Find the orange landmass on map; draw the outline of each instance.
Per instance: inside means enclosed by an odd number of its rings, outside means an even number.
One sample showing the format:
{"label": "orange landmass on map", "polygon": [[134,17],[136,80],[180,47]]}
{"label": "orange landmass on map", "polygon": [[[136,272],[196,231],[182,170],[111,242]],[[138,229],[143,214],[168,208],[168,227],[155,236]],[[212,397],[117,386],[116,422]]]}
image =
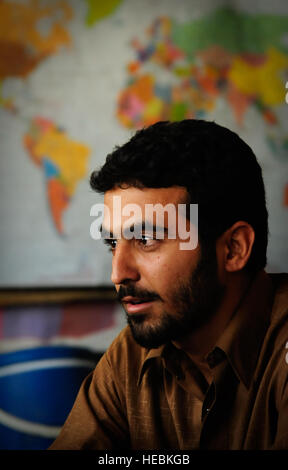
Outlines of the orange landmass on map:
{"label": "orange landmass on map", "polygon": [[241,92],[232,82],[228,82],[227,85],[226,98],[232,109],[235,117],[235,119],[238,125],[242,125],[245,115],[245,113],[251,103],[253,99],[251,96],[251,98],[247,95]]}
{"label": "orange landmass on map", "polygon": [[284,190],[284,206],[287,207],[288,207],[288,183],[286,183]]}
{"label": "orange landmass on map", "polygon": [[63,212],[67,207],[70,199],[65,189],[65,187],[57,178],[52,178],[47,181],[47,191],[48,199],[53,220],[58,232],[62,235],[64,231],[63,228],[62,216]]}

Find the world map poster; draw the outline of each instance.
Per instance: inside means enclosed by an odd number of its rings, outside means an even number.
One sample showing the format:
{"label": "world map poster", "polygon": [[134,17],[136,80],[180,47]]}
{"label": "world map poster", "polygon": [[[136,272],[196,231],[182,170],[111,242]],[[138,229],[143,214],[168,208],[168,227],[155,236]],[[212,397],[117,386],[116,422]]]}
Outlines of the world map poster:
{"label": "world map poster", "polygon": [[287,236],[288,232],[288,3],[280,0],[272,2],[265,0],[254,4],[250,1],[174,0],[48,0],[1,0],[0,8],[0,287],[37,286],[110,285],[110,255],[99,240],[90,237],[91,206],[102,201],[102,196],[93,193],[89,186],[90,172],[101,166],[114,147],[127,141],[136,130],[162,120],[178,121],[189,118],[213,120],[237,132],[253,149],[263,170],[269,216],[268,272],[287,272],[288,262]]}

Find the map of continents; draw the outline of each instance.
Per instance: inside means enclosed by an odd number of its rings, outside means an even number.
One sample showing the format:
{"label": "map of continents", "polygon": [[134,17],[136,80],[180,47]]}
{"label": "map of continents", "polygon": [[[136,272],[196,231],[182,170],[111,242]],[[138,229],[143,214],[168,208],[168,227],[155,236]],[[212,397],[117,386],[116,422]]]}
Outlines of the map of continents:
{"label": "map of continents", "polygon": [[[288,137],[283,124],[277,114],[277,109],[285,103],[285,84],[288,68],[288,46],[283,39],[288,30],[288,18],[284,16],[242,13],[229,8],[220,8],[199,19],[179,23],[170,16],[157,18],[148,28],[146,40],[142,42],[135,37],[131,42],[136,58],[128,64],[127,82],[119,93],[116,105],[118,122],[126,128],[138,128],[163,119],[176,120],[193,117],[204,118],[215,109],[220,98],[230,106],[236,123],[241,126],[245,120],[246,112],[253,107],[263,119],[267,132],[267,142],[277,158],[287,162]],[[73,47],[73,41],[66,25],[78,14],[67,0],[44,2],[37,0],[16,1],[1,0],[0,5],[0,106],[18,119],[24,119],[27,131],[23,137],[24,146],[33,163],[38,165],[45,176],[47,198],[53,223],[59,234],[64,234],[63,213],[68,208],[79,182],[87,174],[88,160],[91,150],[75,136],[70,137],[64,129],[66,124],[42,115],[41,111],[26,123],[25,110],[19,108],[11,96],[4,96],[1,85],[4,81],[15,78],[24,80],[34,72],[41,63],[64,48]],[[91,28],[100,20],[112,14],[124,0],[109,0],[102,2],[95,0],[85,0],[86,9],[85,26]],[[285,187],[283,201],[288,208],[288,186]]]}
{"label": "map of continents", "polygon": [[[13,97],[5,98],[1,95],[1,82],[12,77],[25,79],[46,58],[56,53],[63,46],[71,45],[71,38],[64,25],[73,17],[73,11],[67,2],[62,1],[44,4],[37,0],[31,0],[25,3],[9,2],[0,2],[0,105],[8,111],[12,112],[17,119],[24,119],[25,111],[17,108],[13,101]],[[77,183],[87,174],[87,166],[90,149],[82,143],[71,139],[59,126],[46,118],[38,116],[31,120],[27,133],[23,137],[24,146],[33,162],[38,165],[45,176],[47,197],[50,211],[57,233],[61,234],[65,232],[62,219],[63,211],[67,208],[76,189]],[[49,22],[48,30],[41,32],[41,19]]]}
{"label": "map of continents", "polygon": [[[287,160],[288,136],[276,114],[277,107],[285,104],[285,76],[288,72],[288,45],[283,40],[288,31],[288,17],[262,14],[252,15],[226,8],[218,9],[201,19],[180,23],[169,17],[161,17],[156,19],[147,30],[147,40],[145,44],[135,37],[132,42],[135,59],[128,64],[128,79],[125,87],[118,95],[117,116],[120,123],[127,128],[140,128],[151,124],[159,120],[181,120],[187,118],[204,118],[215,109],[218,97],[224,99],[232,110],[235,121],[240,127],[243,123],[246,111],[253,106],[260,114],[268,128],[267,143],[278,158]],[[284,190],[283,204],[288,206],[288,185]]]}

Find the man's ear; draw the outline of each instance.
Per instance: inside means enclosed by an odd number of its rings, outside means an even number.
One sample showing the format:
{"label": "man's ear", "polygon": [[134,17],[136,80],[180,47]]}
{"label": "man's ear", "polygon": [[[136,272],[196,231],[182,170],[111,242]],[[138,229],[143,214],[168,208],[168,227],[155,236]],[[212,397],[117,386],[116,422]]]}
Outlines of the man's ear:
{"label": "man's ear", "polygon": [[228,272],[234,272],[239,271],[243,269],[247,263],[250,257],[255,238],[255,231],[249,223],[242,221],[238,221],[232,226],[222,235],[223,249],[223,258],[224,269]]}

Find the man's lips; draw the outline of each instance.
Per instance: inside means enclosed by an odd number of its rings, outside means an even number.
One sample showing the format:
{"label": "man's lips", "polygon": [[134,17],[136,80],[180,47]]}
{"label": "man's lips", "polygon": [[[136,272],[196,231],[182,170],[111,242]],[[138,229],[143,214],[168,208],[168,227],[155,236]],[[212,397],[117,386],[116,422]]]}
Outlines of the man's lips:
{"label": "man's lips", "polygon": [[122,298],[121,302],[125,304],[126,309],[128,313],[138,313],[144,311],[149,307],[151,306],[154,299],[148,299],[136,297],[128,296]]}
{"label": "man's lips", "polygon": [[142,298],[140,297],[127,296],[123,297],[121,301],[125,303],[132,303],[132,304],[148,302],[152,300],[151,298],[149,299]]}

